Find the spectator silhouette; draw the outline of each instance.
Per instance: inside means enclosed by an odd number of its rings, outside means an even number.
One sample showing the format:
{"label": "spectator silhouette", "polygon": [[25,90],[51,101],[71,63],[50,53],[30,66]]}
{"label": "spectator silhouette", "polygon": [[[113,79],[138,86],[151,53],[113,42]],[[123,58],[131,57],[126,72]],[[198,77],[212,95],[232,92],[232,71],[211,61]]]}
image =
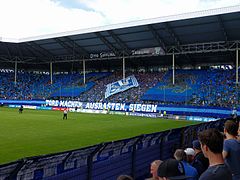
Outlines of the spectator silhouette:
{"label": "spectator silhouette", "polygon": [[132,180],[134,179],[130,176],[126,175],[121,175],[119,176],[118,176],[117,180]]}
{"label": "spectator silhouette", "polygon": [[158,169],[158,174],[159,180],[172,180],[170,179],[179,180],[184,180],[188,178],[190,178],[189,177],[185,175],[184,168],[182,163],[174,159],[169,159],[164,161],[160,164],[160,165]]}
{"label": "spectator silhouette", "polygon": [[228,167],[224,163],[223,157],[222,155],[223,147],[223,143],[224,139],[222,134],[217,130],[215,129],[208,129],[199,133],[198,137],[201,145],[201,148],[205,157],[209,158],[209,166],[207,170],[200,176],[199,180],[232,180],[232,176],[231,172]]}
{"label": "spectator silhouette", "polygon": [[163,162],[160,160],[156,160],[152,162],[150,168],[150,172],[152,176],[151,178],[147,178],[146,180],[159,180],[157,173],[159,165]]}
{"label": "spectator silhouette", "polygon": [[192,163],[193,160],[195,155],[195,152],[193,148],[187,148],[183,151],[185,152],[187,157],[187,161],[188,163]]}
{"label": "spectator silhouette", "polygon": [[209,164],[208,158],[204,157],[203,151],[202,153],[200,142],[197,140],[196,140],[192,142],[194,151],[195,151],[195,155],[192,163],[192,166],[195,167],[198,172],[199,176],[208,168]]}
{"label": "spectator silhouette", "polygon": [[183,164],[185,173],[185,175],[190,177],[192,177],[187,179],[189,180],[197,180],[198,178],[198,174],[196,169],[190,165],[187,161],[187,157],[186,152],[182,149],[177,149],[174,154],[175,159],[179,161]]}
{"label": "spectator silhouette", "polygon": [[231,120],[229,120],[225,122],[224,127],[224,133],[226,137],[223,148],[223,157],[225,160],[225,162],[229,167],[231,171],[233,176],[233,180],[239,180],[240,178],[240,142],[238,139],[237,141],[238,129],[238,125],[235,121]]}

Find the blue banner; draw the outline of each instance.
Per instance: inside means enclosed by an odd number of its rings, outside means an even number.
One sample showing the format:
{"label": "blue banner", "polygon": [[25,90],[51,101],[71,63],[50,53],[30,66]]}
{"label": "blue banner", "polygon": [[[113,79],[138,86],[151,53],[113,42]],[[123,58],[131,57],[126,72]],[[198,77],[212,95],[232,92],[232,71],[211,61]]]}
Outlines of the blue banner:
{"label": "blue banner", "polygon": [[105,98],[107,98],[112,95],[117,94],[117,93],[125,91],[133,87],[138,87],[139,85],[137,81],[137,80],[133,74],[132,76],[130,76],[124,79],[122,79],[118,81],[108,84],[107,87],[105,94]]}
{"label": "blue banner", "polygon": [[192,121],[202,121],[207,122],[214,121],[217,119],[214,118],[202,117],[190,116],[189,116],[185,119]]}
{"label": "blue banner", "polygon": [[[34,106],[38,107],[35,109],[45,109],[50,110],[53,108],[74,108],[90,110],[102,110],[115,111],[130,112],[156,113],[163,114],[165,110],[168,115],[174,114],[188,116],[210,117],[221,118],[230,117],[233,111],[231,108],[213,107],[209,107],[203,106],[205,107],[187,106],[165,105],[142,104],[140,103],[128,103],[94,102],[86,102],[74,101],[68,100],[70,101],[58,100],[4,100],[0,99],[0,104],[4,105],[8,105],[10,107],[14,107],[16,108],[22,105],[27,108],[31,108]],[[240,113],[240,109],[234,109],[234,111],[239,117]]]}

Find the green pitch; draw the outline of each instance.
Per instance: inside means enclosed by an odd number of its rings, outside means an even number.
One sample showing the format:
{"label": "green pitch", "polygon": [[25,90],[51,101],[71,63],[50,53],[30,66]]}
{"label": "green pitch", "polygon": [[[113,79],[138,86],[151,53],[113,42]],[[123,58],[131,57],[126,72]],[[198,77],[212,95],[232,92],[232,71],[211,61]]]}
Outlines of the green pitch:
{"label": "green pitch", "polygon": [[123,139],[143,134],[162,131],[168,129],[185,126],[198,123],[197,122],[168,120],[117,115],[84,114],[72,112],[68,113],[68,120],[62,120],[63,113],[59,111],[52,111],[24,110],[22,114],[18,114],[18,109],[0,108],[0,164],[1,164],[27,157],[71,150],[92,145],[103,142],[107,142],[109,141]]}

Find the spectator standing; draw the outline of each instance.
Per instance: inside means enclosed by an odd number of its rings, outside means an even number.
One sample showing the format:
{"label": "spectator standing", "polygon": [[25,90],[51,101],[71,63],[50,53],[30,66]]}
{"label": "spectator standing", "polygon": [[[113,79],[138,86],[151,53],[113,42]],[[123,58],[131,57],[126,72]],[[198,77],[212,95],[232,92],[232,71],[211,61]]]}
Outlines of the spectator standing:
{"label": "spectator standing", "polygon": [[184,167],[185,175],[190,177],[192,177],[187,179],[189,180],[198,180],[198,173],[196,169],[190,165],[187,161],[187,157],[186,152],[182,149],[177,149],[174,154],[175,159],[182,163]]}
{"label": "spectator standing", "polygon": [[199,133],[198,137],[201,145],[201,148],[205,157],[209,158],[209,166],[207,170],[200,176],[199,180],[232,180],[232,175],[227,165],[224,164],[224,162],[222,154],[223,148],[223,143],[224,139],[223,136],[218,130],[214,129],[208,129]]}
{"label": "spectator standing", "polygon": [[164,161],[160,164],[160,165],[158,169],[158,174],[159,180],[172,180],[170,179],[179,180],[183,180],[188,178],[185,174],[183,164],[180,162],[174,159],[169,159]]}
{"label": "spectator standing", "polygon": [[198,172],[199,176],[208,168],[209,164],[208,158],[204,157],[203,151],[202,153],[200,142],[197,140],[196,140],[192,142],[194,151],[195,151],[195,155],[193,160],[192,165]]}
{"label": "spectator standing", "polygon": [[238,124],[232,120],[229,120],[225,122],[224,127],[224,133],[226,137],[223,148],[223,157],[225,160],[225,162],[229,167],[231,171],[233,176],[233,180],[240,180],[240,142],[238,139],[237,141],[238,129]]}
{"label": "spectator standing", "polygon": [[183,151],[186,153],[187,157],[187,161],[188,163],[192,163],[193,160],[195,155],[195,152],[193,148],[187,148]]}

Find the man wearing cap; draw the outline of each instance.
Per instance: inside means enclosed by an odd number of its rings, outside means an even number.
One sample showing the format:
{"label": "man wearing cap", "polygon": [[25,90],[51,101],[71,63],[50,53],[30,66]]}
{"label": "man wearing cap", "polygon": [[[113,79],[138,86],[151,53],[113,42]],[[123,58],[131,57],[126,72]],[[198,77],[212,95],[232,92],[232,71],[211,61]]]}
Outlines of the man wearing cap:
{"label": "man wearing cap", "polygon": [[195,155],[195,152],[193,148],[187,148],[183,151],[186,153],[187,157],[187,161],[188,163],[192,163],[193,160]]}
{"label": "man wearing cap", "polygon": [[203,151],[202,153],[200,142],[198,140],[194,140],[192,143],[194,151],[195,151],[195,155],[192,163],[192,166],[195,167],[198,172],[199,176],[208,168],[209,164],[208,158],[204,157]]}
{"label": "man wearing cap", "polygon": [[198,173],[196,169],[190,165],[187,161],[187,156],[184,150],[182,149],[177,149],[174,154],[174,158],[183,164],[184,169],[185,173],[185,175],[190,177],[192,177],[187,179],[189,180],[197,180],[199,176],[198,177]]}
{"label": "man wearing cap", "polygon": [[205,157],[209,158],[209,166],[207,170],[200,176],[199,180],[232,180],[232,176],[231,172],[228,167],[224,164],[223,155],[222,157],[223,145],[224,138],[223,135],[216,129],[208,129],[199,133],[198,137],[201,145],[201,148]]}
{"label": "man wearing cap", "polygon": [[178,161],[174,159],[169,159],[164,161],[160,164],[160,165],[158,169],[158,174],[159,180],[184,180],[188,178],[190,178],[189,177],[185,175],[184,168],[181,162]]}

